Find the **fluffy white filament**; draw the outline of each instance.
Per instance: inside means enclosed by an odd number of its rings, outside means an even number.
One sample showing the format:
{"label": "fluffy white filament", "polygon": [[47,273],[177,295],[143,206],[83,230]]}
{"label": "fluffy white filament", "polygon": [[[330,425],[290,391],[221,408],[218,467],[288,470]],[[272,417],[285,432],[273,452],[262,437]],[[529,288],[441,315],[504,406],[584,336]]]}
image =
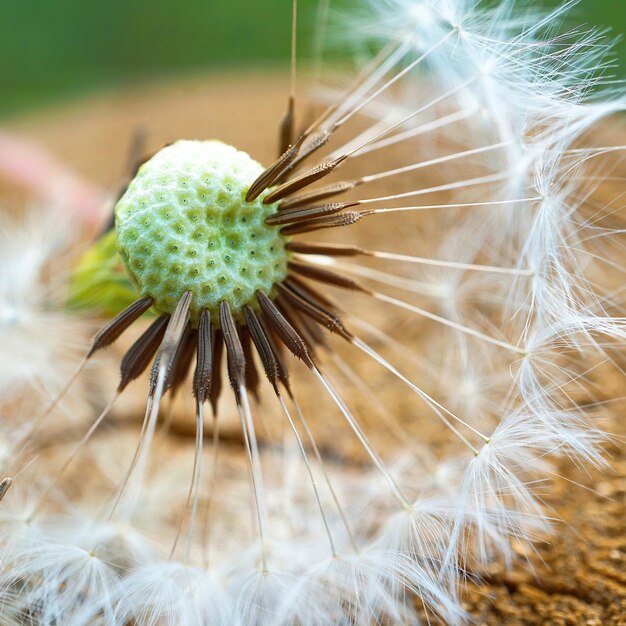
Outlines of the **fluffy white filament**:
{"label": "fluffy white filament", "polygon": [[[604,285],[603,272],[623,250],[607,209],[589,200],[624,146],[594,145],[594,134],[604,119],[625,108],[626,100],[603,83],[608,49],[597,33],[563,29],[561,22],[571,2],[545,16],[507,0],[490,9],[473,0],[371,0],[360,3],[357,15],[339,16],[341,38],[325,27],[330,42],[356,45],[359,70],[371,62],[369,73],[349,94],[323,84],[322,99],[341,103],[321,127],[366,122],[327,151],[333,157],[348,151],[354,166],[397,152],[404,160],[363,172],[353,193],[372,229],[396,228],[398,249],[389,249],[389,239],[363,259],[319,258],[318,262],[356,276],[376,294],[352,325],[365,336],[352,342],[358,363],[321,351],[321,369],[294,375],[294,392],[257,405],[243,387],[242,423],[249,436],[257,505],[250,487],[248,461],[243,449],[227,454],[197,451],[192,520],[185,549],[169,553],[189,500],[190,455],[170,449],[156,428],[158,405],[153,411],[125,516],[109,516],[130,458],[119,459],[137,443],[127,429],[88,445],[96,485],[76,502],[60,491],[44,492],[49,479],[34,481],[16,425],[9,429],[0,456],[3,471],[22,472],[29,490],[12,489],[0,504],[0,622],[17,625],[30,609],[40,624],[139,626],[410,624],[435,614],[451,625],[467,619],[458,603],[462,578],[496,559],[514,565],[513,541],[530,541],[549,532],[552,521],[543,504],[557,456],[600,467],[605,436],[575,399],[574,392],[593,395],[588,373],[612,362],[611,350],[626,339],[623,294]],[[0,335],[5,353],[0,360],[0,385],[37,387],[45,400],[63,383],[41,365],[67,346],[66,315],[49,311],[56,299],[43,290],[42,267],[58,246],[52,224],[38,231],[31,225],[0,229]],[[324,452],[339,432],[359,449],[359,463],[351,464],[345,451]],[[446,443],[431,451],[420,437],[425,428],[435,429]],[[377,180],[398,178],[397,192],[382,195],[370,188]],[[346,407],[343,383],[356,389],[364,406]],[[32,506],[31,492],[46,493],[45,506]],[[390,326],[387,314],[403,315],[404,327]],[[420,342],[420,354],[411,354],[411,338]],[[363,50],[384,50],[372,61]],[[329,14],[328,3],[321,0],[319,16]],[[268,418],[272,405],[283,422]]]}

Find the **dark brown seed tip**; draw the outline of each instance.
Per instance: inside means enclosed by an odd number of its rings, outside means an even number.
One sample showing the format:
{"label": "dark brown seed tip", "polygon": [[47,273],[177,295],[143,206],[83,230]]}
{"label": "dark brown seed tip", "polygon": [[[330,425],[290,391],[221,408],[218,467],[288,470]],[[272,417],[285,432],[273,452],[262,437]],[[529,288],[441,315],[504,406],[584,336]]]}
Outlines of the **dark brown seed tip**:
{"label": "dark brown seed tip", "polygon": [[222,369],[221,365],[224,346],[223,335],[221,329],[215,329],[212,340],[212,359],[211,378],[209,390],[209,400],[211,405],[214,418],[217,418],[217,412],[218,402],[221,394],[222,386]]}
{"label": "dark brown seed tip", "polygon": [[290,236],[324,229],[341,227],[345,226],[349,226],[356,223],[365,215],[362,212],[348,211],[339,214],[305,220],[282,227],[280,231],[284,236]]}
{"label": "dark brown seed tip", "polygon": [[289,241],[286,246],[288,250],[301,254],[309,255],[338,256],[357,256],[365,253],[358,246],[338,244],[314,243],[295,241]]}
{"label": "dark brown seed tip", "polygon": [[263,291],[257,291],[257,299],[261,308],[270,327],[281,340],[292,354],[303,361],[310,367],[313,367],[309,349],[305,341],[288,321],[270,298]]}
{"label": "dark brown seed tip", "polygon": [[97,351],[112,344],[127,328],[152,306],[154,300],[150,297],[144,297],[137,300],[125,309],[97,333],[92,342],[90,350],[87,356],[90,357]]}
{"label": "dark brown seed tip", "polygon": [[241,325],[239,327],[246,365],[245,373],[246,375],[246,389],[251,392],[254,397],[259,401],[259,389],[261,381],[254,355],[253,342],[250,331],[247,325]]}
{"label": "dark brown seed tip", "polygon": [[288,148],[292,145],[294,132],[295,120],[295,101],[294,97],[290,95],[288,101],[287,108],[280,122],[279,129],[279,155],[281,155],[288,150]]}
{"label": "dark brown seed tip", "polygon": [[0,481],[0,501],[3,501],[2,500],[8,491],[12,484],[13,480],[11,477],[6,477]]}
{"label": "dark brown seed tip", "polygon": [[212,351],[213,336],[211,324],[210,314],[208,310],[203,310],[201,314],[199,323],[196,366],[193,383],[193,393],[200,403],[203,403],[209,396],[211,388],[211,378],[213,350]]}
{"label": "dark brown seed tip", "polygon": [[191,328],[191,322],[188,323],[180,342],[171,368],[166,379],[165,386],[165,390],[169,390],[173,398],[187,378],[195,353],[196,355],[197,339],[198,334],[196,329]]}
{"label": "dark brown seed tip", "polygon": [[328,161],[320,163],[316,166],[289,180],[282,184],[267,195],[262,202],[265,204],[270,204],[279,200],[323,178],[332,172],[339,163],[336,161]]}
{"label": "dark brown seed tip", "polygon": [[358,291],[367,293],[367,290],[363,287],[355,280],[349,277],[337,273],[322,267],[291,261],[289,264],[289,269],[309,279],[349,290]]}
{"label": "dark brown seed tip", "polygon": [[227,360],[228,372],[231,385],[236,394],[242,386],[245,385],[245,381],[246,363],[245,354],[237,328],[237,325],[234,319],[228,302],[222,301],[219,308],[220,323],[227,352]]}
{"label": "dark brown seed tip", "polygon": [[348,181],[342,181],[323,186],[282,200],[280,204],[280,210],[285,210],[292,208],[304,206],[329,197],[343,193],[355,187],[358,181],[350,180]]}
{"label": "dark brown seed tip", "polygon": [[266,218],[265,223],[268,225],[282,225],[299,222],[315,218],[331,215],[338,213],[346,208],[357,205],[357,202],[333,202],[331,203],[321,204],[290,209],[278,212]]}
{"label": "dark brown seed tip", "polygon": [[309,135],[302,145],[297,156],[281,174],[281,175],[275,182],[279,184],[282,184],[291,171],[304,161],[316,151],[327,143],[332,133],[328,130],[323,129],[315,133]]}
{"label": "dark brown seed tip", "polygon": [[277,161],[261,173],[253,182],[247,192],[245,198],[246,202],[253,202],[260,194],[277,180],[285,170],[293,162],[297,155],[301,145],[305,138],[305,135],[302,135],[299,140],[285,151]]}
{"label": "dark brown seed tip", "polygon": [[182,296],[179,301],[174,312],[169,319],[164,336],[152,367],[150,379],[150,395],[153,395],[156,389],[159,370],[163,367],[168,376],[172,367],[180,343],[189,320],[189,310],[192,299],[192,291],[186,291]]}
{"label": "dark brown seed tip", "polygon": [[251,337],[264,369],[265,375],[272,386],[276,389],[279,377],[278,362],[268,338],[256,314],[252,308],[247,305],[244,310],[247,325]]}
{"label": "dark brown seed tip", "polygon": [[341,336],[350,342],[353,336],[345,327],[340,317],[333,311],[323,306],[314,295],[309,294],[304,290],[299,289],[297,284],[293,287],[286,285],[278,285],[279,291],[291,304],[291,305],[328,330]]}
{"label": "dark brown seed tip", "polygon": [[169,315],[162,315],[154,321],[146,331],[136,340],[123,357],[120,367],[120,382],[118,388],[118,392],[123,391],[129,383],[139,377],[145,370],[154,356],[164,336],[166,327],[169,320]]}

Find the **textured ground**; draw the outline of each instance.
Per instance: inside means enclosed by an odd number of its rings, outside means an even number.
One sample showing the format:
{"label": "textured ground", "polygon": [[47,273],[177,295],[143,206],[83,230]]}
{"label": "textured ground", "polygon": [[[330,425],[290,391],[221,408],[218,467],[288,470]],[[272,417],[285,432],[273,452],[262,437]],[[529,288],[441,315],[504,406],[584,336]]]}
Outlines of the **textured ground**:
{"label": "textured ground", "polygon": [[[557,532],[547,542],[536,545],[536,553],[520,547],[520,561],[510,574],[497,568],[487,573],[483,584],[468,586],[465,603],[479,624],[618,625],[626,625],[626,457],[617,444],[609,447],[612,467],[609,472],[585,474],[567,467],[546,502],[554,510]],[[252,77],[234,75],[227,79],[215,78],[152,88],[90,100],[13,122],[12,128],[36,139],[89,180],[112,189],[118,184],[130,136],[137,127],[147,127],[149,149],[180,138],[218,138],[249,152],[262,162],[269,162],[275,151],[273,128],[284,104],[285,82],[279,77]],[[625,394],[618,381],[603,379],[599,381],[606,400]],[[619,423],[626,409],[624,402],[612,404],[613,422],[605,426],[613,432],[625,434]],[[127,400],[118,413],[132,413],[145,402],[142,393]],[[183,436],[193,432],[183,422],[174,429]]]}
{"label": "textured ground", "polygon": [[585,625],[590,626],[620,626],[626,624],[626,461],[623,453],[613,461],[613,471],[607,474],[593,473],[585,483],[593,492],[573,485],[565,479],[556,481],[556,490],[549,499],[556,516],[562,520],[557,527],[557,533],[546,542],[536,545],[536,554],[528,554],[531,567],[515,567],[513,572],[505,574],[498,570],[486,575],[484,584],[468,589],[466,604],[479,623],[488,625],[509,624],[513,625],[546,624],[557,626]]}

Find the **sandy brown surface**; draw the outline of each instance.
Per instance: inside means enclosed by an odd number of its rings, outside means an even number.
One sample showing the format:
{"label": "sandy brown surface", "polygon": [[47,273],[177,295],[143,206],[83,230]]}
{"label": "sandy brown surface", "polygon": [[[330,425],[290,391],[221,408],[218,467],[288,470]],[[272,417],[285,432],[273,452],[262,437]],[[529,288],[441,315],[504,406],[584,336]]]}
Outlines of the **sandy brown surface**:
{"label": "sandy brown surface", "polygon": [[555,488],[548,500],[554,508],[553,514],[559,518],[554,536],[536,545],[534,554],[525,547],[519,551],[528,556],[529,564],[516,566],[512,572],[504,573],[498,568],[486,574],[484,584],[471,587],[466,595],[466,605],[479,624],[491,625],[506,624],[516,625],[537,624],[568,626],[620,626],[626,624],[626,460],[622,450],[621,454],[614,450],[612,471],[602,474],[595,472],[585,482],[585,488],[569,483],[567,469],[562,479],[555,481]]}
{"label": "sandy brown surface", "polygon": [[[497,567],[486,575],[484,584],[468,586],[466,605],[479,624],[614,625],[626,625],[626,458],[623,447],[612,445],[609,449],[611,470],[587,474],[563,465],[564,478],[557,479],[546,501],[557,519],[555,535],[535,546],[536,552],[519,546],[520,560],[508,574]],[[155,149],[178,138],[219,138],[244,150],[263,162],[268,162],[275,154],[275,126],[284,105],[286,82],[281,76],[252,77],[234,75],[138,89],[130,93],[108,95],[14,121],[11,128],[40,142],[55,155],[89,180],[113,190],[118,183],[130,138],[137,127],[148,130],[148,149]],[[143,390],[138,388],[116,412],[118,418],[137,413],[144,401]],[[611,410],[614,419],[607,426],[612,432],[625,434],[619,424],[625,409],[624,403],[613,403]],[[622,382],[604,379],[601,383],[607,399],[623,395]],[[192,434],[191,423],[182,419],[175,424],[175,433],[185,436]],[[332,430],[326,443],[347,454],[353,453],[349,443],[344,450]],[[378,373],[363,373],[375,386]],[[381,323],[390,327],[396,322],[385,318]],[[236,436],[236,427],[232,421],[231,436]],[[419,336],[419,326],[411,329]]]}

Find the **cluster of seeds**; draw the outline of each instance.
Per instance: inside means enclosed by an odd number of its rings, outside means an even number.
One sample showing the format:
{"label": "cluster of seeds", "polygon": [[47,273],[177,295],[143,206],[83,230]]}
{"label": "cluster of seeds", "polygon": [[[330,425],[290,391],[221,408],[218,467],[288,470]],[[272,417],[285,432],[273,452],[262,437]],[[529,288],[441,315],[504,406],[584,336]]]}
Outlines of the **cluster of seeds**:
{"label": "cluster of seeds", "polygon": [[228,301],[235,319],[243,319],[243,306],[256,304],[255,294],[259,289],[268,292],[287,275],[286,241],[276,226],[265,225],[265,219],[277,211],[276,204],[263,205],[264,193],[252,202],[246,202],[245,196],[250,185],[264,168],[245,153],[218,141],[178,141],[160,151],[142,166],[115,208],[117,237],[121,256],[140,293],[153,299],[155,308],[161,313],[172,313],[184,292],[191,291],[193,296],[190,312],[192,323],[196,325],[202,310],[208,309],[214,322],[218,322],[220,301]]}

